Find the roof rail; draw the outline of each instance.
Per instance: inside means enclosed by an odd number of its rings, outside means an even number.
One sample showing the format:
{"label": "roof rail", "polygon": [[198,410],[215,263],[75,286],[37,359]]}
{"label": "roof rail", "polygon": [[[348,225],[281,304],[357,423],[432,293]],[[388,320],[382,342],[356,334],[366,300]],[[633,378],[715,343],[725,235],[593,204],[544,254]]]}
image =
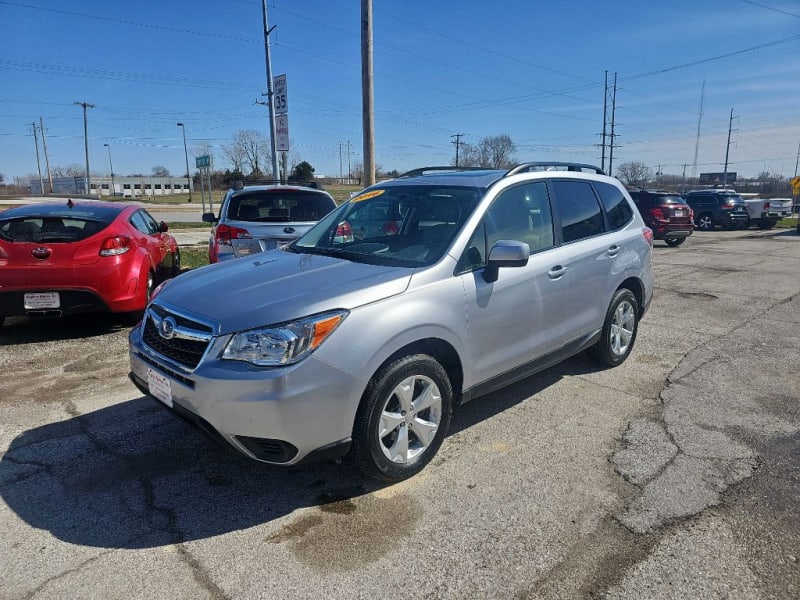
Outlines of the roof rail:
{"label": "roof rail", "polygon": [[596,166],[582,163],[560,162],[545,161],[543,162],[529,162],[523,163],[512,168],[505,174],[506,177],[512,175],[525,172],[552,170],[563,170],[577,172],[582,172],[586,170],[593,172],[600,175],[607,175],[604,171]]}
{"label": "roof rail", "polygon": [[264,185],[291,185],[302,186],[317,189],[322,189],[318,181],[307,181],[303,182],[297,181],[284,181],[272,179],[264,179],[262,180],[238,180],[233,182],[232,188],[235,190],[240,190],[247,186]]}
{"label": "roof rail", "polygon": [[397,177],[413,177],[422,175],[431,172],[459,172],[464,171],[487,170],[491,170],[491,167],[478,167],[444,166],[431,166],[414,169],[406,172]]}

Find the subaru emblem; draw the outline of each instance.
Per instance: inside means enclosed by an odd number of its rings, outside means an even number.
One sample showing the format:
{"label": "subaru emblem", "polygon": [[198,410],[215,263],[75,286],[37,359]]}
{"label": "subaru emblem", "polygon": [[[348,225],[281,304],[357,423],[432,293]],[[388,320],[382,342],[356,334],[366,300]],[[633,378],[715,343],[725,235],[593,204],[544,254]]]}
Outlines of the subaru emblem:
{"label": "subaru emblem", "polygon": [[173,338],[175,335],[175,331],[177,323],[173,317],[165,317],[160,323],[158,329],[159,335],[163,338],[168,340]]}

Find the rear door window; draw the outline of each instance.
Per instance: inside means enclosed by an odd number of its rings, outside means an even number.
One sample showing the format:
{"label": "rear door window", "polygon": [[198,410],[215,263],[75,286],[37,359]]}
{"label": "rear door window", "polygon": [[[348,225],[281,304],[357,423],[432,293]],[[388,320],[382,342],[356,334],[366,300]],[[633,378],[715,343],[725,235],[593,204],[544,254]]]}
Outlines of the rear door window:
{"label": "rear door window", "polygon": [[568,243],[581,239],[604,233],[605,225],[601,207],[589,181],[565,180],[555,180],[550,183],[554,198],[554,203],[560,220],[563,243]]}

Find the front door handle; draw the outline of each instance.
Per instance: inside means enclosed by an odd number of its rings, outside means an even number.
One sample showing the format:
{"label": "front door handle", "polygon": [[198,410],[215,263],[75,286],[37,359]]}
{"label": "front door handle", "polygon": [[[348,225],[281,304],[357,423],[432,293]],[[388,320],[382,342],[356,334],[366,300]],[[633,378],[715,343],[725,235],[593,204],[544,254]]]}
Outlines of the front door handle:
{"label": "front door handle", "polygon": [[561,278],[566,273],[568,269],[561,265],[556,265],[550,269],[548,273],[548,277],[553,280],[557,280]]}

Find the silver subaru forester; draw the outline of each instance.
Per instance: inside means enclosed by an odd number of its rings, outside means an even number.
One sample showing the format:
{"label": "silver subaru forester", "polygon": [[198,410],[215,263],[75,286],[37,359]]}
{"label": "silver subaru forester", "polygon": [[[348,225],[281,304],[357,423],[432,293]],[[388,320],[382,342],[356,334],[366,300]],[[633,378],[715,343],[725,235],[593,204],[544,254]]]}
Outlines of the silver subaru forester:
{"label": "silver subaru forester", "polygon": [[638,324],[653,296],[652,236],[622,184],[592,166],[568,163],[526,163],[509,170],[426,168],[372,186],[328,214],[303,236],[286,247],[191,271],[157,289],[141,323],[130,334],[131,379],[139,388],[212,437],[254,459],[282,466],[350,454],[363,471],[384,481],[397,481],[419,472],[432,459],[445,438],[455,406],[522,379],[584,350],[603,365],[619,366],[633,350]]}

